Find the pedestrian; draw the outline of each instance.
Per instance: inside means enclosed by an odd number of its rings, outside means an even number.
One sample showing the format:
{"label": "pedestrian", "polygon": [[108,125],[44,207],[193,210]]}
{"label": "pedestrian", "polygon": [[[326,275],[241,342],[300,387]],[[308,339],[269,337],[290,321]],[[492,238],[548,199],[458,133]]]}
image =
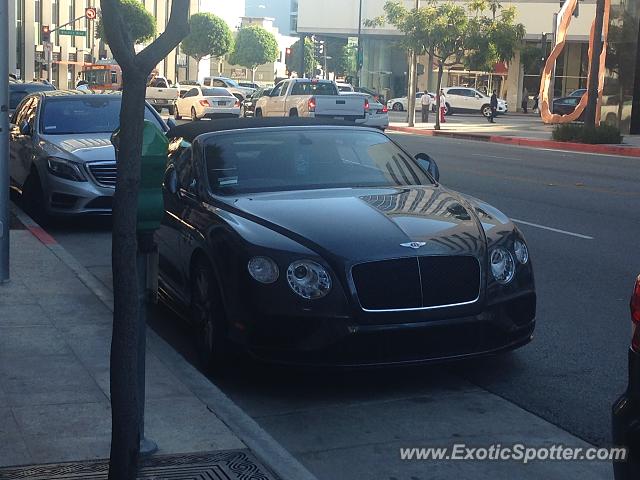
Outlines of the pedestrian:
{"label": "pedestrian", "polygon": [[[79,72],[77,75],[76,80],[76,87],[80,86],[87,83],[83,80],[82,73]],[[82,83],[83,82],[85,83]]]}
{"label": "pedestrian", "polygon": [[494,89],[490,99],[490,114],[487,120],[491,123],[495,123],[495,119],[498,105],[496,89],[495,91]]}
{"label": "pedestrian", "polygon": [[429,112],[431,108],[432,102],[431,97],[426,89],[425,90],[421,98],[422,123],[428,123]]}
{"label": "pedestrian", "polygon": [[446,123],[445,115],[447,110],[446,101],[446,97],[443,90],[441,88],[439,96],[440,106],[440,123]]}
{"label": "pedestrian", "polygon": [[539,93],[536,93],[533,99],[533,106],[532,111],[535,113],[539,113]]}
{"label": "pedestrian", "polygon": [[529,97],[528,90],[525,88],[523,92],[523,96],[521,106],[524,114],[527,114],[528,112],[528,105]]}

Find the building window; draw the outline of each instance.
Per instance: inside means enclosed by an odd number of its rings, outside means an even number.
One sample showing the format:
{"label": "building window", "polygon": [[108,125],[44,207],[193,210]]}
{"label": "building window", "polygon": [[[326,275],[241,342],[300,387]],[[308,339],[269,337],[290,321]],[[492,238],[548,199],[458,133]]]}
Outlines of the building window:
{"label": "building window", "polygon": [[41,11],[41,0],[35,0],[34,4],[35,16],[35,21],[36,23],[40,23],[42,18]]}

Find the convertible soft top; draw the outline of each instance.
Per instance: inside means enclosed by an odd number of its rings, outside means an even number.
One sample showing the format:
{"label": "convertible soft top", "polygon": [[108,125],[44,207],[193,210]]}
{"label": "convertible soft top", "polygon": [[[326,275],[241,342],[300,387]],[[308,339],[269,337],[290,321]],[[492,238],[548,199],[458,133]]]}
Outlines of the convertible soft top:
{"label": "convertible soft top", "polygon": [[171,128],[167,134],[168,138],[182,138],[191,143],[195,138],[204,133],[252,128],[298,126],[345,126],[354,127],[359,125],[341,120],[292,117],[273,117],[269,118],[244,118],[222,119],[207,121],[190,122]]}

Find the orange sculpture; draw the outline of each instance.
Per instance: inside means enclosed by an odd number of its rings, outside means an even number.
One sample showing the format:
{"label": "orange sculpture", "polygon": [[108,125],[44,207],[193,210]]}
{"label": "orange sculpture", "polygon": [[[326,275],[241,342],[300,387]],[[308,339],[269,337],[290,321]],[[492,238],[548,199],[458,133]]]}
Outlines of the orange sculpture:
{"label": "orange sculpture", "polygon": [[[585,93],[576,107],[570,114],[562,115],[551,113],[549,93],[552,73],[556,60],[564,48],[568,29],[572,19],[578,0],[567,0],[559,12],[556,33],[555,44],[545,64],[541,80],[540,93],[539,91],[541,117],[544,123],[567,123],[577,120],[583,112],[587,104],[589,92]],[[600,123],[600,110],[604,81],[610,6],[612,0],[605,0],[605,8],[603,20],[603,47],[600,56],[600,61],[598,85],[598,96],[596,114],[596,124]],[[595,22],[594,18],[591,28],[588,56],[590,67],[593,54]],[[589,69],[587,80],[587,86],[592,72]]]}

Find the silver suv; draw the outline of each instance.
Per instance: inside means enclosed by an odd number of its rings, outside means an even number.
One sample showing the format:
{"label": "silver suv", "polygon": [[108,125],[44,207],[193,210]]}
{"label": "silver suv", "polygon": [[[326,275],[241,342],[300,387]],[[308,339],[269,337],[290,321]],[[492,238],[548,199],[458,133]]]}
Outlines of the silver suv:
{"label": "silver suv", "polygon": [[[9,168],[12,188],[22,194],[25,207],[42,220],[51,215],[98,214],[110,214],[116,179],[116,163],[115,152],[110,140],[113,131],[118,127],[121,99],[121,94],[94,94],[90,92],[70,91],[49,91],[28,95],[18,106],[11,120]],[[145,117],[166,132],[167,126],[155,111],[147,104],[145,110]]]}

